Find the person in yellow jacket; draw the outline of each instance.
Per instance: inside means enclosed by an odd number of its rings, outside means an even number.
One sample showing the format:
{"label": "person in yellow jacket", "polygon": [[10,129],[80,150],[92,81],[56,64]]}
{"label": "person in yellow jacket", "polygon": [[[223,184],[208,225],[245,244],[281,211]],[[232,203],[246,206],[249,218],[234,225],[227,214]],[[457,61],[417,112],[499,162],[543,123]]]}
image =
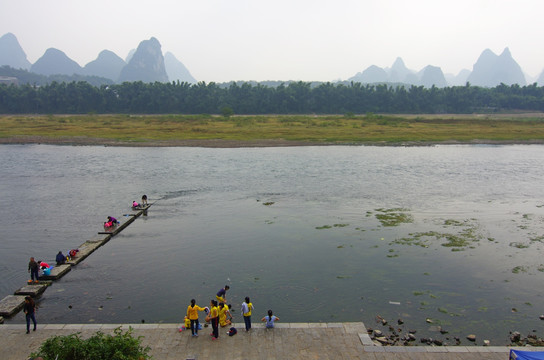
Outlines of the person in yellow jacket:
{"label": "person in yellow jacket", "polygon": [[193,337],[197,337],[198,335],[198,329],[199,325],[198,316],[198,311],[204,311],[205,309],[197,305],[195,299],[192,299],[190,304],[187,309],[187,317],[189,318],[192,335]]}
{"label": "person in yellow jacket", "polygon": [[[221,327],[224,327],[232,324],[232,315],[229,310],[230,310],[230,305],[226,305],[222,302],[220,303],[219,304],[219,323]],[[229,315],[230,319],[227,319],[227,315]]]}
{"label": "person in yellow jacket", "polygon": [[254,308],[252,302],[251,304],[250,299],[249,297],[245,297],[245,302],[242,303],[242,307],[241,311],[243,315],[244,320],[246,329],[246,332],[250,330],[251,328],[251,313],[253,309]]}
{"label": "person in yellow jacket", "polygon": [[212,325],[213,332],[210,335],[212,336],[212,340],[217,340],[219,335],[219,311],[218,304],[216,300],[211,300],[210,303],[210,318]]}

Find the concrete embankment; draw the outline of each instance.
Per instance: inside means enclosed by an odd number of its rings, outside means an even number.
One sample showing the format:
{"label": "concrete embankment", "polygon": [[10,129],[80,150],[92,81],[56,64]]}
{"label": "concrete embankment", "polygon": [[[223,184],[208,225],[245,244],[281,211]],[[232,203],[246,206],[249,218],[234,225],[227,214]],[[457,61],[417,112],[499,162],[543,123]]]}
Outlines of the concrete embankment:
{"label": "concrete embankment", "polygon": [[[0,326],[0,358],[5,359],[26,359],[31,352],[38,350],[43,341],[50,337],[80,333],[82,338],[87,338],[99,331],[108,334],[113,334],[113,329],[120,326],[125,330],[132,326],[134,336],[142,336],[142,345],[151,347],[149,354],[155,359],[167,360],[172,359],[315,359],[367,359],[402,360],[406,359],[431,360],[437,359],[452,360],[508,359],[509,350],[516,348],[488,346],[430,346],[384,347],[374,344],[366,332],[364,323],[277,323],[275,329],[264,329],[260,323],[254,325],[250,332],[244,331],[244,324],[234,324],[239,333],[231,337],[226,334],[227,328],[220,329],[220,336],[218,341],[211,340],[209,327],[199,331],[199,337],[192,337],[190,330],[178,331],[179,324],[65,324],[38,324],[38,330],[27,335],[25,325],[8,325]],[[524,348],[518,350],[538,352],[538,348]]]}

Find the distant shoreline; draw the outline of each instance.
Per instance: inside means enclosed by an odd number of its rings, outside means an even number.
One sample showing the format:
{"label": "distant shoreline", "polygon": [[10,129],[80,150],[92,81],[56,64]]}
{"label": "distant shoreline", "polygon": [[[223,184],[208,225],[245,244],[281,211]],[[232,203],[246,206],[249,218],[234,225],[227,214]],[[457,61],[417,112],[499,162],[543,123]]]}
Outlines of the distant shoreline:
{"label": "distant shoreline", "polygon": [[211,139],[155,140],[133,141],[126,141],[114,139],[99,138],[77,137],[17,136],[13,137],[0,138],[0,144],[7,145],[41,144],[50,145],[79,146],[104,146],[127,147],[201,147],[210,148],[283,147],[320,146],[422,146],[449,145],[539,145],[544,144],[544,139],[524,140],[484,140],[476,139],[468,141],[451,140],[445,141],[414,141],[392,142],[378,141],[380,142],[353,142],[299,141],[280,139],[242,140]]}

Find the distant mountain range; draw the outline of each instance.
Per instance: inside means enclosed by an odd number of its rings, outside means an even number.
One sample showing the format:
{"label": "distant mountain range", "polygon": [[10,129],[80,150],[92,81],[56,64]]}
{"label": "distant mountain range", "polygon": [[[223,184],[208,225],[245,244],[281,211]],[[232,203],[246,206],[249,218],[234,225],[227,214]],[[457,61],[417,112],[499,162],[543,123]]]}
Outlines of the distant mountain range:
{"label": "distant mountain range", "polygon": [[[0,37],[0,70],[3,64],[15,69],[23,69],[39,75],[57,78],[61,76],[92,77],[94,83],[103,79],[102,83],[120,83],[126,81],[161,82],[176,81],[192,83],[197,82],[184,65],[170,51],[163,55],[159,41],[153,37],[140,43],[137,49],[130,51],[125,60],[109,50],[103,50],[96,59],[82,67],[58,49],[50,48],[33,64],[29,62],[15,35],[8,33]],[[484,50],[474,65],[472,71],[465,69],[456,75],[444,74],[440,67],[428,65],[419,71],[408,69],[400,57],[396,59],[391,68],[383,68],[373,65],[351,77],[347,81],[375,84],[376,83],[403,84],[431,87],[462,86],[468,82],[474,86],[493,87],[503,83],[507,85],[518,84],[522,86],[527,84],[526,78],[521,68],[513,58],[507,47],[499,56],[488,49]],[[539,86],[544,86],[544,70],[535,81]]]}
{"label": "distant mountain range", "polygon": [[[503,83],[507,85],[517,84],[522,86],[528,84],[521,68],[513,58],[507,47],[499,57],[488,49],[484,50],[473,67],[472,71],[465,69],[461,71],[458,75],[444,75],[441,68],[429,65],[418,72],[408,69],[400,57],[396,59],[391,68],[381,68],[373,65],[347,80],[351,81],[365,83],[401,83],[427,87],[433,87],[460,86],[464,85],[468,82],[472,85],[486,87],[493,87]],[[536,82],[540,85],[544,85],[544,70]]]}
{"label": "distant mountain range", "polygon": [[39,75],[51,76],[62,75],[69,76],[76,75],[80,78],[84,76],[107,79],[106,83],[120,83],[126,81],[161,82],[176,81],[192,83],[197,82],[184,65],[171,52],[164,57],[158,40],[154,38],[142,41],[136,50],[131,50],[126,61],[111,51],[107,50],[101,51],[97,58],[82,67],[58,49],[50,48],[33,64],[28,61],[26,55],[15,36],[11,32],[0,37],[0,66],[7,65],[14,69],[23,69]]}

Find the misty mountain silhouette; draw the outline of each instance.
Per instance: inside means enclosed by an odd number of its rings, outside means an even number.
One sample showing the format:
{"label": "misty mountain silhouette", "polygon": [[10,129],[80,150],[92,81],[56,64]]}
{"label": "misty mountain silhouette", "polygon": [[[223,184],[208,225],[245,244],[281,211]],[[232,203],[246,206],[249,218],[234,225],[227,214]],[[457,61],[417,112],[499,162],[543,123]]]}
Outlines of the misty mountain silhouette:
{"label": "misty mountain silhouette", "polygon": [[[0,66],[7,65],[15,69],[24,69],[42,75],[50,75],[54,74],[67,75],[79,74],[89,76],[96,76],[109,79],[115,82],[122,81],[131,81],[158,82],[176,81],[193,83],[197,82],[184,65],[169,51],[163,57],[160,42],[154,38],[140,42],[137,50],[131,50],[125,61],[114,53],[108,50],[103,50],[98,56],[96,60],[90,62],[83,68],[61,51],[53,48],[48,49],[41,58],[32,65],[27,59],[26,55],[14,34],[8,33],[0,37]],[[502,83],[509,85],[513,84],[526,85],[526,80],[521,68],[513,58],[508,48],[505,48],[502,54],[498,56],[488,49],[484,50],[474,65],[472,71],[466,69],[455,75],[444,75],[440,67],[428,65],[418,72],[407,68],[402,58],[398,57],[390,68],[383,68],[373,65],[351,77],[348,81],[367,83],[401,83],[429,87],[433,85],[439,87],[464,85],[467,81],[476,86],[493,87]],[[536,80],[539,85],[544,85],[544,70]]]}
{"label": "misty mountain silhouette", "polygon": [[441,69],[437,67],[429,65],[418,72],[408,69],[402,59],[398,57],[390,68],[383,69],[375,65],[372,65],[362,72],[357,74],[347,81],[351,81],[365,83],[391,83],[417,85],[422,85],[426,87],[431,87],[434,85],[437,87],[446,87],[448,84]]}
{"label": "misty mountain silhouette", "polygon": [[502,54],[498,56],[488,49],[484,50],[474,65],[472,73],[468,76],[467,81],[474,85],[489,87],[493,87],[503,83],[507,85],[517,84],[522,85],[526,85],[525,77],[520,67],[512,57],[508,48],[505,48]]}
{"label": "misty mountain silhouette", "polygon": [[131,81],[156,82],[168,82],[169,80],[165,70],[164,59],[159,41],[153,37],[148,40],[145,40],[140,43],[136,51],[126,66],[123,68],[119,77],[119,82]]}
{"label": "misty mountain silhouette", "polygon": [[[463,70],[456,76],[448,76],[447,80],[441,69],[437,67],[429,65],[418,72],[408,69],[401,58],[397,58],[391,68],[382,69],[374,65],[348,79],[350,81],[357,81],[365,83],[401,83],[429,87],[433,85],[437,87],[454,86],[460,86],[465,85],[467,81],[472,85],[486,87],[493,87],[503,83],[507,85],[518,84],[522,86],[526,84],[526,80],[521,68],[513,58],[508,48],[505,48],[502,54],[498,56],[488,49],[484,50],[473,67],[473,71]],[[537,81],[538,84],[544,84],[544,71]]]}
{"label": "misty mountain silhouette", "polygon": [[83,68],[83,72],[85,75],[102,77],[114,80],[115,81],[119,78],[121,71],[126,65],[125,61],[114,53],[108,50],[104,50],[98,55],[97,59],[90,62]]}
{"label": "misty mountain silhouette", "polygon": [[165,67],[168,77],[170,81],[176,81],[192,83],[197,83],[196,79],[192,76],[186,67],[170,52],[166,52],[164,56]]}
{"label": "misty mountain silhouette", "polygon": [[63,52],[54,48],[48,48],[42,57],[40,58],[31,66],[30,71],[38,74],[45,75],[61,74],[65,75],[82,74],[82,68],[76,62],[72,60]]}
{"label": "misty mountain silhouette", "polygon": [[16,37],[12,33],[8,33],[0,37],[0,65],[8,65],[13,68],[18,69],[22,69],[26,70],[30,69],[31,65],[27,58],[26,54],[21,47]]}
{"label": "misty mountain silhouette", "polygon": [[[33,65],[28,61],[26,55],[14,34],[8,33],[0,37],[0,66],[5,65],[15,69],[24,69],[36,74],[49,76],[54,75],[80,75],[98,77],[112,80],[113,82],[122,81],[167,82],[171,80],[178,80],[184,82],[196,83],[196,81],[183,64],[171,52],[167,58],[167,66],[161,51],[161,46],[157,39],[153,38],[141,42],[136,50],[130,52],[126,62],[112,51],[106,50],[101,51],[97,58],[87,64],[83,68],[64,53],[58,49],[50,48]],[[170,80],[166,71],[172,75]],[[77,77],[80,81],[82,76]]]}

